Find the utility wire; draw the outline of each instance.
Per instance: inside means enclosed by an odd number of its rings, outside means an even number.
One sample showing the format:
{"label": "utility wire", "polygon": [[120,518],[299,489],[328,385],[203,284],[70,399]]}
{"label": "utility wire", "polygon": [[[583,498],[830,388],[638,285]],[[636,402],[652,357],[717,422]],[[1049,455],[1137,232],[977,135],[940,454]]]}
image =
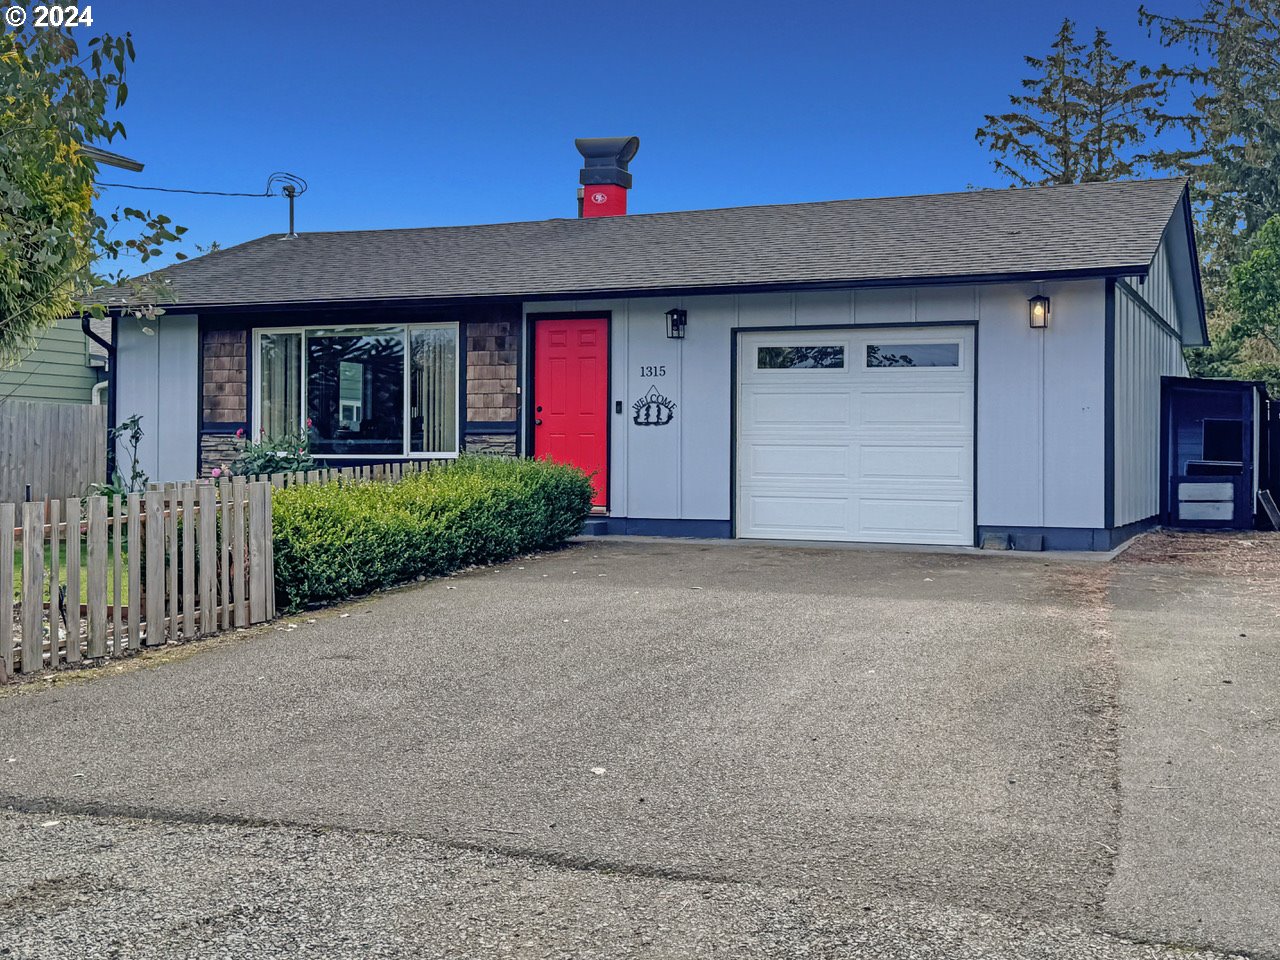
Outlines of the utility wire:
{"label": "utility wire", "polygon": [[267,197],[273,195],[269,192],[255,193],[231,192],[160,187],[95,181],[96,186],[159,192],[232,197]]}
{"label": "utility wire", "polygon": [[237,192],[175,188],[95,181],[97,186],[169,193],[212,196],[259,198],[278,195],[273,190],[278,186],[293,187],[295,191],[294,196],[305,193],[308,187],[306,180],[296,175],[285,172],[275,172],[269,176],[265,190],[260,193]]}

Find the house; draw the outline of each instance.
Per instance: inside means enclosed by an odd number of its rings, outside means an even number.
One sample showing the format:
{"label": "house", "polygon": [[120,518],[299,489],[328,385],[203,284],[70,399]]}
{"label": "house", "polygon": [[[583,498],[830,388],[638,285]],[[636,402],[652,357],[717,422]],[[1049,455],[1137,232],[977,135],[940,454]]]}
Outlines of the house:
{"label": "house", "polygon": [[271,436],[309,431],[313,454],[336,466],[401,458],[450,458],[464,450],[553,457],[595,474],[597,531],[746,538],[1011,546],[1027,549],[1108,549],[1155,522],[1160,511],[1160,378],[1186,374],[1182,348],[1207,343],[1187,184],[1170,179],[627,215],[636,138],[578,141],[584,159],[579,218],[472,226],[270,235],[166,269],[173,300],[151,335],[135,322],[116,320],[118,416],[142,413],[147,431],[144,466],[155,479],[189,478],[235,458],[238,430]]}

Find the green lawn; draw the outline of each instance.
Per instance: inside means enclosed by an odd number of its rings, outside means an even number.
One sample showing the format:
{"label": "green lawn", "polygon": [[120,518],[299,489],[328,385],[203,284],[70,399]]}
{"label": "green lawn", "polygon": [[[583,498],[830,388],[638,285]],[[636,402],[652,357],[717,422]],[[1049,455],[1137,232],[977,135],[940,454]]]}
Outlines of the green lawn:
{"label": "green lawn", "polygon": [[[81,544],[80,603],[87,604],[88,576],[88,551],[87,544]],[[15,600],[21,600],[23,577],[23,554],[20,546],[14,552],[14,586]],[[113,545],[109,537],[108,544],[108,554],[109,560],[107,575],[107,593],[109,606],[114,602],[114,574]],[[59,543],[59,583],[65,587],[67,581],[66,543]],[[128,602],[128,591],[127,551],[123,551],[121,575],[123,601]],[[47,601],[49,596],[48,584],[51,553],[47,543],[44,552],[44,572],[45,586],[42,598]]]}

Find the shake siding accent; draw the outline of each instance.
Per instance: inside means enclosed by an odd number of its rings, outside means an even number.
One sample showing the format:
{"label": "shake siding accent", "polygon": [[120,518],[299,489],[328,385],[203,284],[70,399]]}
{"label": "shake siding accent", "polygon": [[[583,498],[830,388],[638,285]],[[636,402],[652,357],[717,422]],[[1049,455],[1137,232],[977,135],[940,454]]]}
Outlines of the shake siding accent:
{"label": "shake siding accent", "polygon": [[77,319],[64,319],[44,332],[38,340],[35,349],[17,366],[0,368],[0,400],[18,400],[85,403],[91,402],[91,391],[97,380],[95,370],[88,366],[87,342]]}
{"label": "shake siding accent", "polygon": [[1114,522],[1117,527],[1152,517],[1159,512],[1160,486],[1160,420],[1161,376],[1187,376],[1181,342],[1152,318],[1122,285],[1116,285],[1115,358],[1115,455]]}
{"label": "shake siding accent", "polygon": [[505,322],[472,323],[465,324],[466,346],[466,416],[469,421],[482,422],[511,422],[514,426],[517,415],[516,374],[518,335],[513,323]]}
{"label": "shake siding accent", "polygon": [[203,394],[202,401],[203,421],[211,423],[246,423],[248,418],[247,397],[247,353],[248,335],[245,329],[217,329],[206,331],[203,336],[202,351]]}

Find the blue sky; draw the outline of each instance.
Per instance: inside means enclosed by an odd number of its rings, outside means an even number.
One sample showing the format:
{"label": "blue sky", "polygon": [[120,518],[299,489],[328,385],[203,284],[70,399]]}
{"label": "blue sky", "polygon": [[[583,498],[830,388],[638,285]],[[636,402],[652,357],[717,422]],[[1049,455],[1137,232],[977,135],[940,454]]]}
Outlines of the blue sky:
{"label": "blue sky", "polygon": [[[129,138],[114,148],[147,163],[141,175],[112,171],[111,180],[202,189],[261,191],[271,170],[291,170],[311,182],[298,207],[299,230],[424,226],[572,216],[579,159],[572,142],[575,136],[640,135],[631,212],[961,190],[971,185],[1001,185],[973,134],[984,113],[1001,111],[1026,71],[1022,55],[1045,51],[1065,13],[1089,36],[1095,24],[1109,30],[1120,54],[1154,62],[1163,52],[1137,21],[1136,2],[832,2],[640,2],[597,6],[541,0],[480,3],[259,0],[105,0],[94,4],[95,30],[132,31],[138,52],[124,112]],[[189,227],[193,242],[231,244],[286,228],[283,199],[208,199],[113,190],[105,200],[162,210]],[[1152,0],[1164,12],[1191,12],[1195,0]]]}

